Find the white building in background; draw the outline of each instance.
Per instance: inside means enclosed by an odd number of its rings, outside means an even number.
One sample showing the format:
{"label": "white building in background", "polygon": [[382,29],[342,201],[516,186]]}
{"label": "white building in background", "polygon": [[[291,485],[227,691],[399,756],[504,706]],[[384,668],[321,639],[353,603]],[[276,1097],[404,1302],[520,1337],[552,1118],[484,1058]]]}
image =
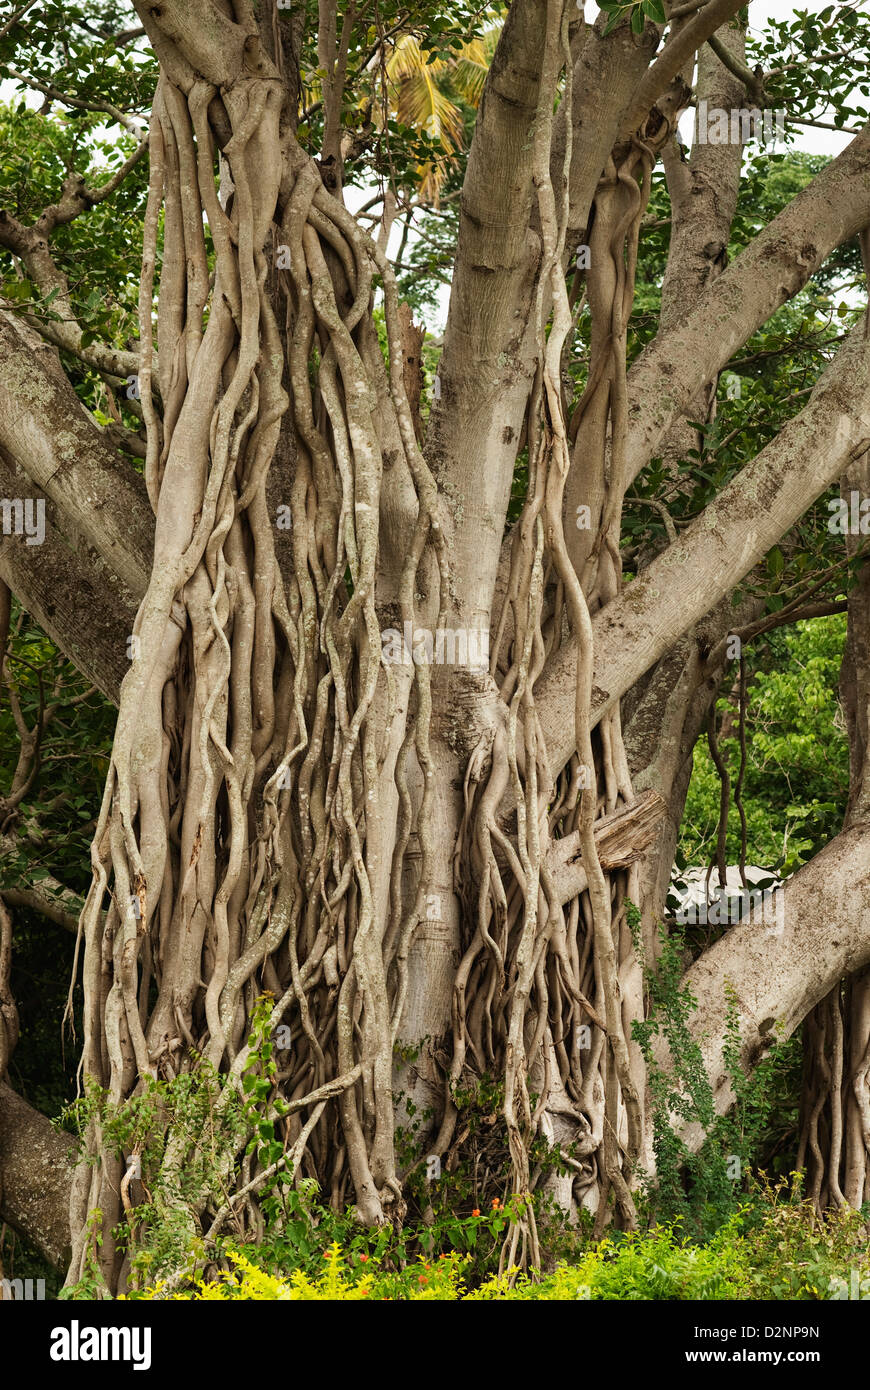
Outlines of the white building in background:
{"label": "white building in background", "polygon": [[726,884],[719,885],[718,869],[709,870],[707,866],[690,868],[675,874],[671,881],[667,901],[668,912],[679,925],[733,926],[755,914],[759,924],[770,934],[780,935],[784,928],[784,896],[780,891],[783,880],[771,870],[748,864],[745,869],[746,887],[742,884],[739,866],[729,864],[726,868]]}

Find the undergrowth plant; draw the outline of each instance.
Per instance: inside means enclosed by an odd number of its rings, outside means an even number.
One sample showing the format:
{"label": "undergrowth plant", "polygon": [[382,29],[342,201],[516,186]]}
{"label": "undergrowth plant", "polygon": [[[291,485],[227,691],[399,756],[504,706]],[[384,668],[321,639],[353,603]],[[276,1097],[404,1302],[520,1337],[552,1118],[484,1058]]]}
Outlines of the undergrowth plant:
{"label": "undergrowth plant", "polygon": [[[741,1063],[742,1044],[736,1000],[728,984],[723,1059],[735,1098],[729,1113],[718,1115],[700,1046],[688,1024],[697,1002],[683,979],[684,936],[679,929],[659,927],[660,952],[654,969],[645,969],[649,1001],[648,1018],[633,1023],[633,1035],[645,1058],[652,1105],[655,1174],[643,1175],[648,1218],[652,1221],[682,1221],[686,1229],[701,1237],[709,1236],[738,1208],[743,1186],[771,1113],[770,1078],[780,1060],[780,1041],[748,1077]],[[684,1138],[685,1130],[697,1124],[706,1136],[700,1146],[691,1149]],[[641,951],[638,910],[629,904],[628,916],[637,952]],[[671,1066],[663,1067],[652,1044],[658,1037],[666,1042]]]}
{"label": "undergrowth plant", "polygon": [[[593,1241],[590,1213],[570,1219],[540,1187],[526,1200],[510,1193],[510,1160],[498,1123],[503,1088],[491,1077],[452,1090],[459,1117],[456,1142],[433,1169],[424,1151],[430,1116],[406,1100],[398,1145],[409,1199],[403,1219],[367,1228],[352,1206],[337,1211],[315,1181],[290,1161],[294,1132],[288,1125],[268,1022],[269,996],[254,1010],[247,1063],[237,1083],[197,1058],[195,1069],[168,1081],[146,1081],[135,1096],[117,1105],[93,1085],[62,1116],[61,1124],[80,1135],[97,1120],[107,1149],[139,1167],[125,1221],[111,1235],[128,1256],[127,1297],[137,1299],[254,1300],[402,1300],[823,1298],[834,1288],[870,1286],[866,1217],[852,1211],[821,1222],[802,1198],[799,1177],[772,1183],[750,1167],[772,1103],[764,1091],[776,1052],[747,1080],[740,1064],[741,1042],[733,1000],[729,1003],[723,1052],[736,1098],[729,1115],[718,1116],[698,1045],[687,1026],[695,1002],[682,981],[681,939],[663,932],[660,959],[648,978],[650,1018],[634,1030],[647,1061],[653,1098],[655,1173],[641,1177],[643,1228]],[[507,1232],[525,1220],[524,1201],[532,1201],[544,1254],[539,1269],[499,1268]],[[61,1296],[89,1300],[109,1295],[100,1271],[101,1213],[94,1212],[83,1276]],[[253,1226],[240,1204],[227,1203],[231,1177],[258,1172],[259,1222]],[[565,1154],[541,1143],[533,1152],[540,1173],[565,1170]],[[707,1138],[694,1153],[679,1132],[686,1125],[700,1124]],[[667,1044],[672,1066],[664,1068],[654,1056],[653,1040],[660,1036]]]}

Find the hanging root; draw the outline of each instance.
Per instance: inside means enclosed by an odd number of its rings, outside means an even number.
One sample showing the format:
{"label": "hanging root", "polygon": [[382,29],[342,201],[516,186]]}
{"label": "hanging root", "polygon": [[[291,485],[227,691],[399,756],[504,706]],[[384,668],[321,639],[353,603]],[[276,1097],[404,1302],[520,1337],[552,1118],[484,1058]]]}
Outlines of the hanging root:
{"label": "hanging root", "polygon": [[[502,1269],[539,1262],[528,1152],[534,1137],[560,1135],[576,1198],[596,1203],[599,1234],[609,1218],[607,1195],[612,1192],[618,1217],[628,1228],[637,1224],[632,1192],[643,1150],[643,1065],[631,1038],[631,1019],[643,1015],[642,973],[628,920],[628,889],[638,896],[636,871],[602,869],[593,835],[596,818],[634,800],[617,710],[591,734],[593,652],[591,612],[618,594],[622,579],[619,546],[627,420],[626,335],[633,297],[638,237],[657,151],[673,126],[655,111],[645,134],[614,154],[597,194],[589,292],[593,311],[593,349],[586,389],[567,426],[561,376],[562,358],[573,322],[564,273],[566,208],[560,216],[550,174],[551,103],[546,95],[537,114],[535,184],[542,241],[537,308],[540,369],[528,413],[529,481],[527,499],[514,535],[510,574],[491,664],[510,715],[493,740],[488,778],[482,784],[466,777],[458,886],[472,927],[456,974],[453,1050],[445,1118],[434,1149],[443,1153],[453,1141],[456,1118],[450,1095],[466,1069],[504,1075],[504,1112],[521,1219],[514,1224],[502,1254]],[[579,637],[575,716],[578,753],[554,784],[535,711],[534,687],[541,670],[570,630]],[[575,476],[590,478],[598,466],[602,483],[597,527],[588,553],[569,551],[563,517],[575,507],[565,496],[574,444]],[[571,62],[561,4],[549,4],[542,93],[550,94],[562,67],[569,139],[564,172],[570,167]],[[564,909],[547,864],[553,839],[577,831],[588,887]],[[507,788],[513,790],[516,825],[504,826],[497,811]]]}

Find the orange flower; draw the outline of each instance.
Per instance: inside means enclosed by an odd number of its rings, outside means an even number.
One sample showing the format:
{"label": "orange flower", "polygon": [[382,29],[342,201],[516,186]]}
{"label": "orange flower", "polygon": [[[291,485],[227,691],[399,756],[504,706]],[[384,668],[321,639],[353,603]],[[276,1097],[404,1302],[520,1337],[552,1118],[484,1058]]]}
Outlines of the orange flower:
{"label": "orange flower", "polygon": [[366,1262],[369,1258],[367,1254],[363,1253],[364,1254],[361,1254],[359,1258],[360,1258],[361,1262]]}
{"label": "orange flower", "polygon": [[498,1198],[493,1198],[491,1204],[494,1211],[500,1207],[500,1202]]}
{"label": "orange flower", "polygon": [[418,1282],[421,1284],[427,1284],[428,1280],[426,1276],[420,1274]]}
{"label": "orange flower", "polygon": [[480,1212],[479,1208],[475,1208],[472,1212],[472,1216],[474,1217],[478,1217],[480,1216]]}

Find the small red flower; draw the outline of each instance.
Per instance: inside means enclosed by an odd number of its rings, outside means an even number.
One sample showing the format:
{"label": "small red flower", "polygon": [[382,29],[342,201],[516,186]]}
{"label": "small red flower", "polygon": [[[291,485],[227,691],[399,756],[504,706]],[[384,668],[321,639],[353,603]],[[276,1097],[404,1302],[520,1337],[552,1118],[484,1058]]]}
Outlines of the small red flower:
{"label": "small red flower", "polygon": [[475,1208],[472,1212],[472,1216],[474,1217],[478,1217],[480,1216],[480,1212],[479,1208]]}
{"label": "small red flower", "polygon": [[418,1281],[419,1283],[424,1285],[428,1283],[427,1277],[423,1275],[420,1275]]}
{"label": "small red flower", "polygon": [[360,1258],[361,1262],[367,1262],[368,1258],[369,1258],[367,1254],[363,1253],[364,1254],[361,1254],[359,1258]]}
{"label": "small red flower", "polygon": [[493,1210],[497,1210],[500,1206],[500,1202],[498,1198],[494,1198],[491,1203]]}

